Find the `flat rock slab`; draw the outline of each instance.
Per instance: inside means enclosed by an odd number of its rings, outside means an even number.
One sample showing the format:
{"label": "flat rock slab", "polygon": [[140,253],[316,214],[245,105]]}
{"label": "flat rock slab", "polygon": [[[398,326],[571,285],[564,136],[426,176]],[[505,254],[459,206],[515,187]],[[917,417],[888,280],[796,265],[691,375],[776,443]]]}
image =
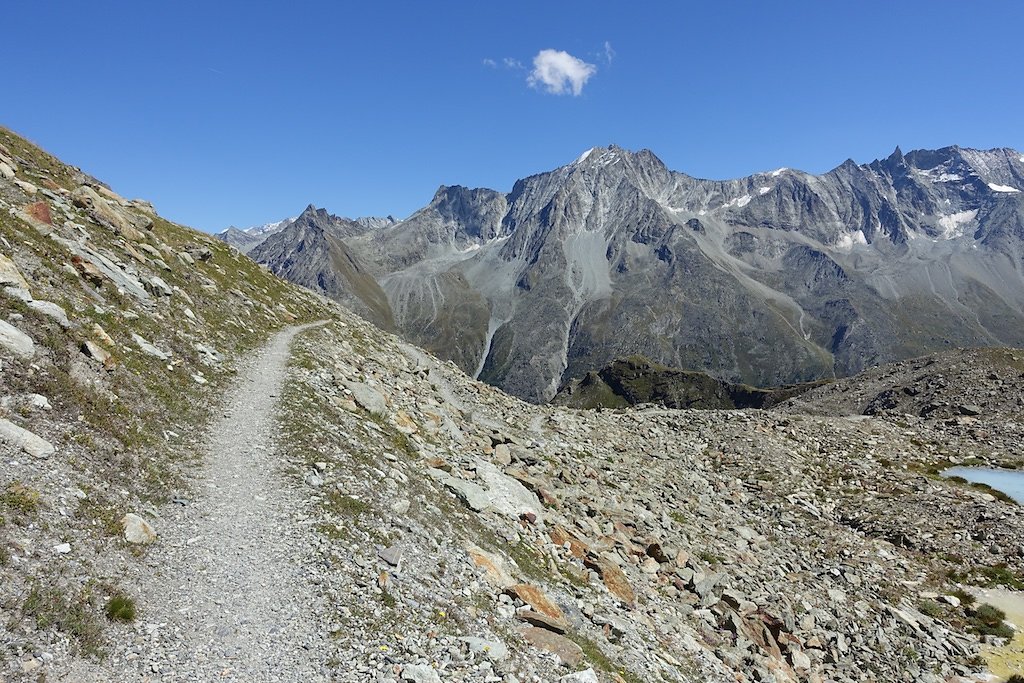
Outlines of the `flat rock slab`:
{"label": "flat rock slab", "polygon": [[583,662],[584,654],[580,646],[564,636],[555,633],[546,629],[530,626],[520,630],[521,635],[533,646],[555,654],[565,664],[574,668]]}
{"label": "flat rock slab", "polygon": [[484,579],[493,586],[504,589],[517,583],[505,567],[503,560],[497,556],[469,543],[466,547],[467,554],[476,567],[484,571]]}
{"label": "flat rock slab", "polygon": [[547,595],[540,587],[529,584],[516,584],[506,589],[505,592],[516,597],[526,603],[537,613],[547,618],[543,624],[537,624],[563,633],[568,627],[568,623],[562,610]]}
{"label": "flat rock slab", "polygon": [[14,355],[24,360],[30,360],[34,357],[35,351],[34,341],[25,333],[16,327],[4,321],[0,320],[0,347],[5,348]]}
{"label": "flat rock slab", "polygon": [[402,670],[402,681],[412,683],[443,683],[437,671],[429,665],[423,664],[416,664],[414,665],[406,665]]}
{"label": "flat rock slab", "polygon": [[350,391],[356,403],[361,407],[371,414],[384,415],[387,410],[387,401],[383,394],[371,387],[365,384],[356,382],[346,382],[344,386]]}
{"label": "flat rock slab", "polygon": [[5,419],[0,419],[0,440],[22,450],[32,456],[39,458],[47,458],[55,452],[56,448],[43,438]]}

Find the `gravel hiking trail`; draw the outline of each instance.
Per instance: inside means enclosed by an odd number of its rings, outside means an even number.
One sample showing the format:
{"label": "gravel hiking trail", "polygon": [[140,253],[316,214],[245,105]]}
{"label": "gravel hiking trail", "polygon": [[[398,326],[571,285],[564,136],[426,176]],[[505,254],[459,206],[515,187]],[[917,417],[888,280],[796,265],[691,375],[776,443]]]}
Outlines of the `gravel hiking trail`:
{"label": "gravel hiking trail", "polygon": [[226,396],[222,417],[213,424],[206,441],[205,464],[192,497],[185,505],[170,505],[155,525],[160,536],[131,584],[140,609],[138,618],[121,642],[111,643],[109,659],[89,672],[80,671],[67,680],[176,682],[185,681],[292,682],[329,680],[323,661],[323,630],[317,627],[310,584],[314,575],[307,557],[308,533],[293,516],[299,505],[298,494],[286,483],[276,455],[276,404],[284,384],[291,340],[310,325],[280,331],[264,348],[240,365],[237,380]]}

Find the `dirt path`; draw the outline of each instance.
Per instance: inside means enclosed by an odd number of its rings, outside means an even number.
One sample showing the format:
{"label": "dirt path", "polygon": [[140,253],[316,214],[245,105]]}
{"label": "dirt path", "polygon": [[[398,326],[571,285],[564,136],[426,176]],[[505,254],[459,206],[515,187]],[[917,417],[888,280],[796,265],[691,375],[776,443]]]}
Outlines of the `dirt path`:
{"label": "dirt path", "polygon": [[240,368],[237,382],[227,397],[225,414],[212,428],[207,441],[206,466],[194,494],[197,498],[183,507],[175,506],[158,526],[160,541],[150,552],[142,576],[137,577],[140,615],[132,640],[116,644],[101,673],[94,671],[76,680],[145,681],[314,681],[329,680],[318,654],[324,652],[322,631],[315,626],[305,545],[309,542],[291,516],[297,505],[296,496],[283,481],[275,451],[275,407],[285,379],[290,342],[303,328],[292,328],[277,334],[259,354]]}

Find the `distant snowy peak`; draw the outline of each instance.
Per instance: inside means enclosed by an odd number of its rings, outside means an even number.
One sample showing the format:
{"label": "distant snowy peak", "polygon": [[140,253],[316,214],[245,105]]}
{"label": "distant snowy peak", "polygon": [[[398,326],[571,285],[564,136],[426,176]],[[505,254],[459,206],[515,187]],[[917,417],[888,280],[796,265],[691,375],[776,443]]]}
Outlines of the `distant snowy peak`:
{"label": "distant snowy peak", "polygon": [[992,192],[1019,192],[1024,183],[1024,158],[1017,151],[1007,148],[980,150],[952,146],[934,150],[915,150],[904,157],[906,168],[922,181],[937,183],[970,183],[979,186],[986,185]]}
{"label": "distant snowy peak", "polygon": [[254,236],[270,235],[279,231],[288,224],[294,221],[298,217],[290,217],[281,220],[250,227],[242,229],[242,231]]}
{"label": "distant snowy peak", "polygon": [[373,216],[367,217],[358,217],[352,221],[370,230],[377,230],[385,228],[395,224],[400,221],[391,215],[383,217],[377,217]]}
{"label": "distant snowy peak", "polygon": [[244,228],[239,228],[232,226],[221,232],[216,234],[219,239],[235,247],[244,253],[248,253],[259,244],[271,236],[280,232],[295,221],[295,217]]}

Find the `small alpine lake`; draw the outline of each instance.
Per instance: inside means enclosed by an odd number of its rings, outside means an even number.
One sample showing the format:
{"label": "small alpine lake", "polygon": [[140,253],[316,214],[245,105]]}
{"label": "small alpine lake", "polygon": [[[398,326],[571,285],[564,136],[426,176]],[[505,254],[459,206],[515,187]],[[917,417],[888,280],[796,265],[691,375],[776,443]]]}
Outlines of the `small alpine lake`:
{"label": "small alpine lake", "polygon": [[959,477],[973,483],[984,484],[1007,495],[1019,504],[1024,505],[1024,471],[978,467],[957,466],[944,470],[941,474],[945,477]]}

